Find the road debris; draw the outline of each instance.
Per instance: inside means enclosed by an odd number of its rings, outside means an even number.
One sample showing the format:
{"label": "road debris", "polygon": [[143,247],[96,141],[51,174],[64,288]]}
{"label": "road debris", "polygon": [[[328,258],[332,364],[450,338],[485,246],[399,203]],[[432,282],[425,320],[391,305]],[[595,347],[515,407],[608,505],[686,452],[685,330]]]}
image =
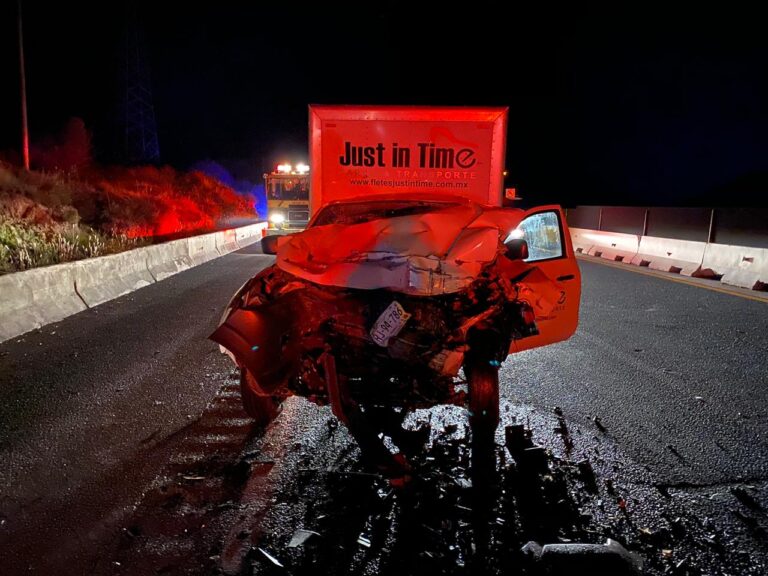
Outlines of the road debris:
{"label": "road debris", "polygon": [[371,543],[370,539],[363,534],[360,534],[357,539],[357,543],[366,548],[370,548],[371,547]]}
{"label": "road debris", "polygon": [[519,454],[525,449],[532,446],[532,442],[530,440],[530,435],[523,424],[513,424],[505,428],[505,439],[506,445],[512,455]]}
{"label": "road debris", "polygon": [[294,533],[288,545],[288,548],[295,548],[302,545],[309,539],[313,536],[321,536],[318,532],[310,530],[304,529],[297,529]]}
{"label": "road debris", "polygon": [[260,547],[256,549],[273,564],[278,567],[283,568],[284,568],[284,565],[276,558],[267,552],[267,551]]}
{"label": "road debris", "polygon": [[523,468],[531,471],[535,473],[543,474],[549,470],[548,459],[546,449],[541,446],[534,446],[530,448],[526,448],[523,452],[520,464]]}
{"label": "road debris", "polygon": [[540,564],[542,569],[549,574],[609,574],[613,576],[639,576],[642,572],[643,562],[639,556],[629,552],[620,544],[609,538],[604,545],[581,543],[549,544],[542,546],[535,542],[529,542],[522,548],[522,552],[529,561]]}
{"label": "road debris", "polygon": [[[732,497],[724,487],[718,491],[732,498],[706,499],[714,490],[691,496],[692,489],[634,481],[646,473],[616,456],[612,440],[605,435],[577,434],[572,456],[552,433],[558,419],[557,414],[514,408],[505,415],[504,446],[495,448],[494,470],[478,477],[472,470],[471,430],[457,423],[450,410],[431,412],[430,419],[436,433],[426,447],[414,455],[413,482],[397,489],[357,460],[357,447],[343,434],[326,434],[327,412],[299,403],[289,404],[286,422],[278,421],[265,439],[255,439],[237,452],[237,461],[245,464],[249,477],[221,485],[221,473],[231,474],[234,465],[213,453],[208,463],[195,461],[164,475],[170,481],[151,493],[129,524],[136,532],[124,535],[116,560],[123,562],[123,573],[151,573],[146,566],[173,566],[169,572],[252,576],[283,571],[300,576],[313,573],[412,576],[420,574],[467,576],[483,566],[485,576],[506,576],[513,565],[518,576],[542,576],[546,574],[637,574],[625,566],[604,568],[605,564],[620,561],[605,554],[608,537],[644,558],[647,576],[689,576],[715,573],[763,576],[762,558],[740,538],[758,538],[763,517],[747,509],[742,491],[759,503],[763,487],[739,484]],[[736,531],[723,531],[718,518],[691,512],[697,503],[727,506],[727,499],[736,510],[725,511]],[[182,535],[180,543],[195,550],[192,555],[159,545],[172,533]],[[249,510],[238,495],[245,482],[259,487]],[[269,460],[270,482],[253,483],[264,471],[252,461]],[[541,551],[551,545],[548,562],[564,564],[564,571],[549,571]],[[406,431],[420,429],[423,417],[419,414],[403,425]],[[310,435],[296,429],[296,422],[313,422]],[[205,477],[205,481],[172,482],[183,477]],[[727,567],[731,571],[707,572],[712,566]],[[530,541],[542,543],[538,550],[525,544]],[[327,450],[317,449],[318,443],[333,445]]]}

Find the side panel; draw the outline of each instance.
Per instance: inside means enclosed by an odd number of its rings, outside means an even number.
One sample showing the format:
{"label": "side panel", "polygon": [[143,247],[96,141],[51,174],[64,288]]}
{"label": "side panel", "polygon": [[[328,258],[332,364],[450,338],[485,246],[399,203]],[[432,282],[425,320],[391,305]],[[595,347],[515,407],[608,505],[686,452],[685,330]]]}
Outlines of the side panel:
{"label": "side panel", "polygon": [[340,199],[391,193],[451,194],[473,199],[481,204],[501,206],[506,134],[507,108],[317,106],[310,107],[310,164],[313,170],[310,193],[310,205],[312,216],[327,202]]}
{"label": "side panel", "polygon": [[[544,215],[552,215],[552,226],[549,232],[553,232],[555,227],[559,235],[560,253],[551,253],[551,245],[536,245],[535,238],[526,238],[529,244],[530,257],[526,262],[536,266],[551,283],[538,294],[544,300],[534,307],[537,311],[536,322],[540,334],[512,342],[510,353],[518,352],[566,340],[574,334],[578,325],[581,285],[580,273],[563,211],[559,206],[543,206],[529,210],[521,223],[523,228],[527,218],[540,218]],[[536,294],[536,286],[530,287]]]}

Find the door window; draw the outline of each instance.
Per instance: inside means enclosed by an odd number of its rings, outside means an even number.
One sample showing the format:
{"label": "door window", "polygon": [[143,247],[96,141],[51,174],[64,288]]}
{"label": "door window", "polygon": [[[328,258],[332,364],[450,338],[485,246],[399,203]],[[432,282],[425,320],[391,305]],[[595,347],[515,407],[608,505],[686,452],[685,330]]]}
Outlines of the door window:
{"label": "door window", "polygon": [[558,212],[552,211],[546,211],[529,215],[519,224],[517,229],[511,233],[508,239],[517,238],[524,238],[528,246],[528,257],[524,262],[533,262],[563,257],[564,251]]}

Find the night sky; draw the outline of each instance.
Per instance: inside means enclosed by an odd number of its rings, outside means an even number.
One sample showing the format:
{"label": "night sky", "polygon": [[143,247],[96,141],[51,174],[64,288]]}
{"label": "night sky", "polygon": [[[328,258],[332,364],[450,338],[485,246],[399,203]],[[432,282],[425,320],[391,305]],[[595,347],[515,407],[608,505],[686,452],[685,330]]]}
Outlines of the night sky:
{"label": "night sky", "polygon": [[[556,201],[566,204],[693,205],[763,204],[768,184],[768,43],[761,18],[728,2],[708,12],[702,3],[693,10],[651,10],[646,3],[628,10],[625,4],[611,12],[601,9],[516,8],[514,4],[467,2],[460,10],[414,8],[415,2],[357,2],[345,8],[329,8],[322,3],[307,12],[296,3],[218,2],[206,7],[162,7],[156,2],[137,2],[150,63],[162,161],[183,168],[211,159],[230,167],[237,177],[257,178],[278,160],[307,160],[307,104],[312,103],[488,105],[510,106],[506,183],[536,202]],[[125,15],[105,2],[86,7],[76,2],[54,3],[24,0],[30,123],[33,140],[58,131],[70,116],[80,116],[93,132],[96,157],[105,162],[119,158]],[[4,2],[0,10],[0,63],[3,73],[0,107],[0,150],[16,147],[19,133],[17,59],[14,2]]]}

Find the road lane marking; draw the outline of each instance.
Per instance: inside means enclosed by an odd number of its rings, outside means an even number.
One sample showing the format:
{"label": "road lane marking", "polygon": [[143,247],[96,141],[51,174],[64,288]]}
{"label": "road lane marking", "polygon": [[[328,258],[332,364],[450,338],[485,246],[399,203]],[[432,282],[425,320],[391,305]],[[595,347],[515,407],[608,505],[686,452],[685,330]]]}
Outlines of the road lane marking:
{"label": "road lane marking", "polygon": [[768,297],[755,296],[739,292],[734,289],[729,289],[717,286],[711,286],[681,277],[671,277],[666,272],[641,270],[634,265],[618,263],[595,257],[577,256],[578,260],[594,263],[660,279],[679,283],[721,293],[768,304]]}

